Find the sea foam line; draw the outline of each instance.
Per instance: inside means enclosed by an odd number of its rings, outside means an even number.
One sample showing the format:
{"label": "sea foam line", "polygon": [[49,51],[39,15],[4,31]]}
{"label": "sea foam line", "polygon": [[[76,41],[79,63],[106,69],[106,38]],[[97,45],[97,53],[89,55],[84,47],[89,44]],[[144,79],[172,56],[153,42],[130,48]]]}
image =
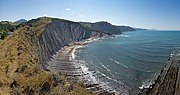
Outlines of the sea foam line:
{"label": "sea foam line", "polygon": [[128,69],[129,68],[125,65],[111,58],[109,58],[110,60],[119,65],[123,66],[123,67]]}
{"label": "sea foam line", "polygon": [[108,71],[110,71],[107,67],[100,62],[99,62],[102,67]]}

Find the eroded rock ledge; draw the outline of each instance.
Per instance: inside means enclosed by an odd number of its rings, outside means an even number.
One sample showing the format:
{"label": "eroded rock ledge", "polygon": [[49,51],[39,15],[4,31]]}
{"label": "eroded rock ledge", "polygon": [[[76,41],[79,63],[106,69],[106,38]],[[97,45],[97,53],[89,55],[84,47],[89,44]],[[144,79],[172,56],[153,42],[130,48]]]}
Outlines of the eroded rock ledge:
{"label": "eroded rock ledge", "polygon": [[178,54],[171,56],[168,61],[166,66],[163,69],[155,82],[156,83],[152,85],[151,88],[147,89],[144,89],[142,93],[138,94],[141,95],[180,95],[180,55]]}
{"label": "eroded rock ledge", "polygon": [[57,20],[53,21],[47,25],[45,30],[41,35],[39,38],[39,47],[41,60],[42,62],[40,63],[44,63],[44,65],[52,58],[53,54],[54,54],[60,49],[64,46],[68,45],[73,42],[82,41],[80,40],[86,39],[92,37],[100,37],[108,34],[103,33],[101,32],[99,32],[88,30],[84,27],[78,23],[64,20]]}

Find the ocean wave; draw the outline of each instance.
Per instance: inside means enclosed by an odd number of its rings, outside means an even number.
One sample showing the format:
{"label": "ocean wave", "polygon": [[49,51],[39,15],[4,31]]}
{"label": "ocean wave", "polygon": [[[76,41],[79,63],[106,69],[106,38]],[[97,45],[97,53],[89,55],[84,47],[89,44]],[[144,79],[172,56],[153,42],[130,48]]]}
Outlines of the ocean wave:
{"label": "ocean wave", "polygon": [[150,88],[150,86],[153,84],[149,82],[150,83],[145,83],[140,86],[139,89]]}
{"label": "ocean wave", "polygon": [[137,70],[148,73],[152,73],[152,71],[148,70],[137,69]]}
{"label": "ocean wave", "polygon": [[160,73],[154,73],[152,77],[152,78],[146,80],[142,82],[142,85],[138,88],[140,89],[147,88],[151,88],[152,86],[153,83],[154,85],[156,78],[157,80],[157,78],[159,74]]}
{"label": "ocean wave", "polygon": [[[155,46],[155,47],[150,46],[146,45],[134,44],[133,43],[130,45],[126,45],[126,48],[124,48],[129,50],[127,51],[130,51],[134,53],[145,52],[149,53],[150,55],[153,51],[153,53],[157,53],[160,54],[167,50],[167,48]],[[138,51],[140,52],[137,52]]]}
{"label": "ocean wave", "polygon": [[153,60],[142,58],[144,59],[140,58],[144,56],[138,57],[129,55],[125,55],[129,58],[131,58],[136,60],[140,62],[151,63],[163,63],[160,61],[151,61]]}
{"label": "ocean wave", "polygon": [[123,67],[128,69],[128,66],[125,65],[111,58],[109,58],[110,60],[119,65],[123,66]]}
{"label": "ocean wave", "polygon": [[92,72],[90,72],[88,67],[82,64],[81,63],[81,68],[84,74],[89,74],[87,75],[91,78],[88,78],[88,81],[90,81],[94,83],[98,83],[97,79],[94,77]]}
{"label": "ocean wave", "polygon": [[[126,85],[121,82],[119,82],[119,81],[109,77],[97,70],[98,69],[91,71],[90,72],[89,67],[86,66],[84,62],[86,61],[80,61],[81,62],[77,62],[81,64],[81,68],[84,74],[86,75],[86,79],[90,82],[97,84],[99,84],[102,89],[104,89],[108,91],[108,90],[111,91],[118,93],[120,92],[118,91],[116,91],[116,87],[113,87],[112,85],[112,81],[116,82],[117,85],[117,83],[120,84]],[[96,75],[99,74],[109,80],[110,81],[104,81],[106,80],[102,79]],[[124,93],[128,93],[128,91],[124,90],[123,89]],[[76,60],[78,61],[80,60]],[[122,90],[121,88],[120,90]]]}
{"label": "ocean wave", "polygon": [[145,88],[151,88],[152,86],[153,83],[154,85],[154,78],[151,80],[147,80],[141,83],[143,84],[138,88],[141,89],[145,89],[143,88],[147,89]]}
{"label": "ocean wave", "polygon": [[108,65],[106,66],[104,65],[98,60],[101,66],[100,68],[99,66],[99,68],[103,69],[101,67],[103,67],[106,71],[108,71],[110,75],[114,78],[116,77],[110,72],[112,70],[108,69]]}
{"label": "ocean wave", "polygon": [[[104,79],[100,79],[103,80],[105,83],[107,83],[107,82],[105,82],[105,80],[106,79],[107,79],[108,82],[109,83],[106,85],[110,85],[108,86],[114,88],[115,93],[116,92],[118,92],[116,91],[121,92],[122,95],[129,95],[129,92],[130,88],[124,83],[115,79],[116,78],[112,78],[101,72],[97,70],[98,75],[99,73],[103,78],[104,76],[105,79]],[[118,93],[118,95],[119,95],[119,94]]]}
{"label": "ocean wave", "polygon": [[126,37],[126,38],[131,36],[124,34],[119,35],[122,37]]}
{"label": "ocean wave", "polygon": [[123,83],[115,79],[109,77],[103,73],[101,73],[101,72],[97,70],[98,73],[102,76],[108,79],[120,84],[124,84]]}
{"label": "ocean wave", "polygon": [[101,66],[105,69],[110,72],[110,70],[104,65],[100,62],[99,62]]}
{"label": "ocean wave", "polygon": [[72,53],[71,51],[72,60],[74,60],[76,56],[75,53],[77,50],[77,49],[82,48],[85,46],[79,45],[77,47],[76,45],[74,49],[73,47]]}

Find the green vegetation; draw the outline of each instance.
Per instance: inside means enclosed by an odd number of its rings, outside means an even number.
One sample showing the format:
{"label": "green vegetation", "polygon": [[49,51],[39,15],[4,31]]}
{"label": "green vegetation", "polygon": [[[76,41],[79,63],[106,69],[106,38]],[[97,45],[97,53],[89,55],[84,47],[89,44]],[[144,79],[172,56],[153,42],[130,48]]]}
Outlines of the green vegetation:
{"label": "green vegetation", "polygon": [[7,32],[3,30],[0,30],[0,39],[3,39],[7,36]]}
{"label": "green vegetation", "polygon": [[16,27],[18,24],[6,21],[2,21],[1,23],[0,21],[0,30],[3,30],[7,32],[8,31],[13,32],[16,28]]}
{"label": "green vegetation", "polygon": [[4,39],[8,34],[8,32],[12,32],[16,29],[17,25],[17,24],[10,22],[6,21],[2,21],[1,23],[0,21],[0,39]]}
{"label": "green vegetation", "polygon": [[53,95],[92,95],[91,93],[86,91],[83,87],[81,83],[73,83],[69,81],[67,81],[63,75],[53,74],[50,73],[52,72],[44,71],[43,68],[42,63],[40,63],[39,53],[38,46],[38,39],[41,33],[43,33],[44,29],[45,29],[46,25],[52,21],[52,20],[53,19],[44,17],[42,18],[34,19],[29,22],[22,24],[18,26],[18,29],[14,30],[14,32],[12,36],[7,36],[4,40],[0,41],[0,91],[0,95]]}

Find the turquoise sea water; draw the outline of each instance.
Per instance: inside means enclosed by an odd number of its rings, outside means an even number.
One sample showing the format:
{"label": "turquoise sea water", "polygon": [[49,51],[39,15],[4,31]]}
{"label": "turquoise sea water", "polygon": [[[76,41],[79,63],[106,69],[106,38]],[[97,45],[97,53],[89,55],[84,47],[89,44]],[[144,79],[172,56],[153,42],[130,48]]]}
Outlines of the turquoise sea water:
{"label": "turquoise sea water", "polygon": [[93,75],[106,83],[116,89],[120,87],[125,86],[125,88],[129,89],[131,93],[137,93],[139,88],[143,85],[149,84],[151,80],[155,78],[160,72],[166,63],[172,51],[180,47],[180,31],[162,31],[146,30],[142,30],[140,31],[126,32],[113,38],[103,39],[90,43],[86,46],[83,48],[79,49],[76,53],[77,57],[76,58],[77,60],[81,60],[85,62],[90,71],[94,71],[96,73]]}

